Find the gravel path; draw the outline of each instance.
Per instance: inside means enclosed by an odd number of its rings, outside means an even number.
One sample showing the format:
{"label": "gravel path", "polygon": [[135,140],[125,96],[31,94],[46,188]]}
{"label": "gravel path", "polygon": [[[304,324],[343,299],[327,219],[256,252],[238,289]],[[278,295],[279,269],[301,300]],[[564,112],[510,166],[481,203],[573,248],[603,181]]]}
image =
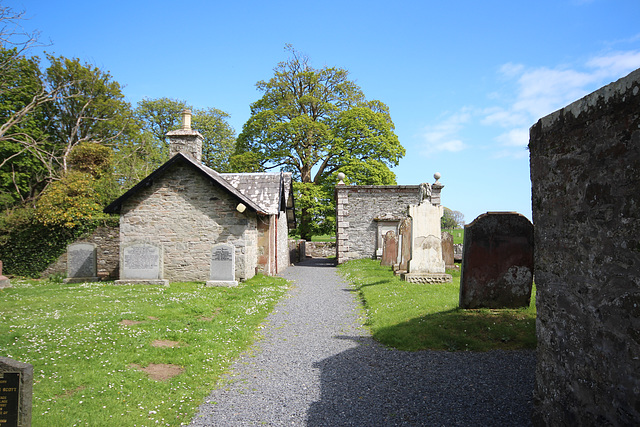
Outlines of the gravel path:
{"label": "gravel path", "polygon": [[282,300],[268,319],[263,338],[234,364],[224,386],[213,391],[192,421],[192,426],[422,426],[489,425],[530,426],[531,396],[534,382],[535,354],[531,351],[496,351],[485,353],[428,351],[404,352],[385,348],[375,342],[362,324],[360,305],[353,290],[339,277],[333,264],[326,260],[311,259],[286,270],[282,276],[296,284],[288,297]]}

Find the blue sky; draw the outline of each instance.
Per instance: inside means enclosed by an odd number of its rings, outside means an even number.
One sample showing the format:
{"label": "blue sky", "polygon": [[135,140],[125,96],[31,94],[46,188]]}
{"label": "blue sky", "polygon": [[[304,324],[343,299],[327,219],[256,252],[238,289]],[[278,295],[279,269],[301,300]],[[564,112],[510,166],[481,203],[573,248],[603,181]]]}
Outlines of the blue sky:
{"label": "blue sky", "polygon": [[400,140],[407,152],[395,171],[399,185],[433,182],[433,172],[441,172],[443,205],[463,213],[468,223],[486,211],[518,211],[531,219],[528,130],[538,119],[640,67],[640,0],[434,1],[239,1],[101,1],[3,0],[3,5],[26,11],[25,29],[39,29],[42,40],[53,43],[43,50],[58,55],[80,58],[110,72],[124,87],[124,95],[134,106],[140,99],[166,97],[184,100],[198,108],[215,107],[230,113],[230,122],[238,134],[250,114],[249,105],[260,97],[254,83],[270,78],[277,63],[287,59],[286,42],[308,55],[316,68],[327,66],[346,68],[369,99],[379,99],[388,105]]}

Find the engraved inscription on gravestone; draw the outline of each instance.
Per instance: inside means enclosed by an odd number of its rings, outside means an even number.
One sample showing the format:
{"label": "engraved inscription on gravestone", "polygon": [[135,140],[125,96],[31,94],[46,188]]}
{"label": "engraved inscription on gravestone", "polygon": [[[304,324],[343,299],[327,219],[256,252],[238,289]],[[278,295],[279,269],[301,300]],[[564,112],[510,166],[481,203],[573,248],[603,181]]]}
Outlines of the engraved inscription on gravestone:
{"label": "engraved inscription on gravestone", "polygon": [[18,426],[18,419],[20,400],[20,373],[16,373],[0,372],[0,426],[5,427]]}
{"label": "engraved inscription on gravestone", "polygon": [[217,281],[235,281],[235,247],[230,244],[220,244],[213,247],[211,256],[210,275],[210,280]]}
{"label": "engraved inscription on gravestone", "polygon": [[134,244],[123,248],[123,260],[122,279],[160,279],[160,248],[151,244]]}
{"label": "engraved inscription on gravestone", "polygon": [[97,268],[96,245],[91,243],[75,243],[68,246],[67,253],[67,276],[69,279],[78,278],[97,278]]}

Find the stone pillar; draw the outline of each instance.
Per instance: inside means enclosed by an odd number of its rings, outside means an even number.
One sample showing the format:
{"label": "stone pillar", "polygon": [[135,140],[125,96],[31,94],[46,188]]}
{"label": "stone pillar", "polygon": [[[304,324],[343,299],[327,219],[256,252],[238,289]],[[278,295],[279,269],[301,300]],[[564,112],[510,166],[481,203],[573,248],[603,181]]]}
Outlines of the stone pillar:
{"label": "stone pillar", "polygon": [[182,153],[182,154],[201,164],[203,137],[198,131],[191,129],[191,110],[184,110],[182,114],[182,129],[171,131],[166,134],[169,140],[170,152],[170,159],[178,153]]}
{"label": "stone pillar", "polygon": [[431,186],[431,203],[434,205],[439,206],[441,203],[441,191],[444,186],[440,183],[439,178],[440,180],[441,175],[438,171],[434,174],[434,178],[437,180]]}
{"label": "stone pillar", "polygon": [[349,243],[348,228],[348,188],[343,181],[345,177],[344,173],[339,173],[338,176],[339,181],[335,188],[336,196],[336,253],[337,263],[340,264],[348,260]]}
{"label": "stone pillar", "polygon": [[529,148],[531,161],[532,203],[535,243],[535,258],[537,359],[533,425],[596,425],[625,426],[638,425],[640,416],[640,68],[627,76],[539,120],[530,130]]}

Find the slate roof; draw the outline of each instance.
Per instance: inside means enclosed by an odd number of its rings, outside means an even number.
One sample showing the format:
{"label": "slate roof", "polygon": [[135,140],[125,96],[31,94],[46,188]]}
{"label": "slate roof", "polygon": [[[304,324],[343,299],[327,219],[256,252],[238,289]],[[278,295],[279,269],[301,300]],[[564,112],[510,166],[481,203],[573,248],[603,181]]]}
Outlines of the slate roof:
{"label": "slate roof", "polygon": [[222,173],[220,175],[239,191],[262,207],[266,213],[273,215],[277,215],[281,210],[285,210],[286,204],[282,204],[287,200],[282,198],[286,196],[282,187],[282,177],[280,173]]}
{"label": "slate roof", "polygon": [[128,198],[152,184],[154,180],[161,178],[174,164],[185,164],[195,169],[205,177],[239,200],[242,203],[259,214],[266,215],[268,214],[265,209],[237,189],[232,185],[217,172],[212,169],[205,166],[180,153],[173,157],[109,205],[104,210],[105,213],[119,213],[122,205]]}

